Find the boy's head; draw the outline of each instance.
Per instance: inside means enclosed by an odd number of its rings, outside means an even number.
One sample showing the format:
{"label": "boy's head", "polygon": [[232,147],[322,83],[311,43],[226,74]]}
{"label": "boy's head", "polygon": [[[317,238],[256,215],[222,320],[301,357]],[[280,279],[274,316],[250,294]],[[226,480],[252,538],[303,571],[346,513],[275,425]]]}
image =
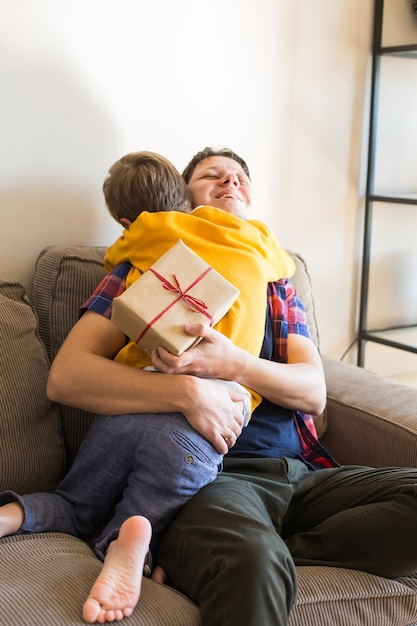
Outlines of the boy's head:
{"label": "boy's head", "polygon": [[106,204],[112,217],[124,225],[128,222],[133,222],[142,211],[155,212],[176,210],[189,213],[192,209],[192,200],[191,195],[183,178],[173,165],[166,159],[160,155],[152,152],[141,151],[127,154],[114,163],[109,169],[109,173],[103,184],[103,190]]}

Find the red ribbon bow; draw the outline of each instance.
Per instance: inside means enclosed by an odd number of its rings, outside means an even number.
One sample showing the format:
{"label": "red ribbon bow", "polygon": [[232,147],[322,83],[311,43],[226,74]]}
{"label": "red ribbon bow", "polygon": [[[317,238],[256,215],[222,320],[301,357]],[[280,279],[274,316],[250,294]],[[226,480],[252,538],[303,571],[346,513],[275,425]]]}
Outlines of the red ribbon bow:
{"label": "red ribbon bow", "polygon": [[[208,317],[212,322],[213,318],[207,311],[207,305],[201,300],[186,292],[195,285],[197,281],[196,281],[186,289],[188,290],[183,291],[175,274],[173,276],[177,286],[174,285],[152,268],[150,268],[154,275],[161,280],[162,285],[165,289],[179,294],[179,297],[183,299],[186,305],[189,310],[202,313]],[[212,268],[208,268],[198,279],[199,282],[208,272]]]}
{"label": "red ribbon bow", "polygon": [[186,293],[205,277],[212,268],[208,267],[195,281],[184,290],[183,291],[175,274],[174,275],[176,286],[171,283],[164,277],[152,268],[149,268],[152,273],[160,280],[163,288],[169,291],[179,294],[178,297],[157,316],[151,321],[147,325],[136,340],[136,344],[141,340],[146,333],[178,300],[183,299],[188,309],[194,312],[198,312],[204,314],[210,321],[210,326],[212,326],[214,322],[213,316],[208,312],[206,303],[188,293]]}

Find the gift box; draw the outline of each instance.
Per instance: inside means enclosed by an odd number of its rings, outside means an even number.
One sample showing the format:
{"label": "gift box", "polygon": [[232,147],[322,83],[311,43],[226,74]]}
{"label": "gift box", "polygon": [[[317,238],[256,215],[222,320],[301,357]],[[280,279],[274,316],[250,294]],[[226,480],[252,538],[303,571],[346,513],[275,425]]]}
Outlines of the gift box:
{"label": "gift box", "polygon": [[120,296],[113,300],[112,321],[120,330],[147,351],[162,345],[173,354],[179,355],[201,339],[186,334],[184,324],[188,322],[200,322],[207,325],[214,325],[225,315],[239,295],[239,290],[209,265],[180,240],[145,272]]}

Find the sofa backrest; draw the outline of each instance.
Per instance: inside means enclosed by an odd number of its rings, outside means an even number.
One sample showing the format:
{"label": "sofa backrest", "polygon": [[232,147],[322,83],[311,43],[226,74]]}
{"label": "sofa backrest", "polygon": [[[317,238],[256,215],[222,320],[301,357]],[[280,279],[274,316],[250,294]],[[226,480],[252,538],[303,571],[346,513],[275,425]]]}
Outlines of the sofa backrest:
{"label": "sofa backrest", "polygon": [[[44,343],[50,360],[52,361],[66,336],[77,320],[80,306],[86,301],[105,274],[103,266],[103,259],[106,247],[51,246],[42,251],[37,260],[32,286],[31,299],[39,317],[39,333]],[[67,465],[72,461],[91,423],[92,415],[80,410],[64,406],[58,407],[61,417],[63,434],[66,446]],[[310,280],[305,263],[300,255],[290,252],[296,264],[296,272],[292,279],[299,295],[304,304],[312,338],[318,346],[318,335]]]}
{"label": "sofa backrest", "polygon": [[[50,246],[41,252],[36,262],[32,286],[31,300],[37,312],[39,321],[39,334],[44,344],[51,363],[65,338],[78,319],[80,307],[92,293],[105,274],[103,259],[106,248],[70,246]],[[62,405],[58,405],[66,451],[66,467],[70,466],[91,423],[93,415],[78,409]]]}
{"label": "sofa backrest", "polygon": [[49,491],[55,487],[64,469],[64,447],[62,438],[60,417],[45,393],[49,369],[49,360],[44,346],[39,336],[37,315],[22,285],[16,282],[3,281],[0,277],[0,336],[1,340],[0,361],[0,491],[11,490],[20,493],[39,491]]}

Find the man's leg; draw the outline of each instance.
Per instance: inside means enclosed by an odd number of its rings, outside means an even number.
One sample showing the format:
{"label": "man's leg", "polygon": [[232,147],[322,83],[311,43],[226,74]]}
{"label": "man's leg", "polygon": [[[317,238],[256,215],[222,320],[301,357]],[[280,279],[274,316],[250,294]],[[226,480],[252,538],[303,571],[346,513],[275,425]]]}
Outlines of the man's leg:
{"label": "man's leg", "polygon": [[279,534],[282,520],[292,496],[293,490],[288,478],[286,460],[264,459],[226,459],[224,472],[210,485],[201,490],[179,513],[162,536],[156,561],[163,567],[174,586],[198,603],[201,611],[202,626],[286,626],[290,609],[296,596],[296,578],[295,567],[288,549]]}
{"label": "man's leg", "polygon": [[297,565],[318,565],[344,567],[361,570],[385,577],[395,577],[417,571],[417,469],[391,468],[375,469],[363,467],[346,467],[310,473],[300,480],[286,518],[283,533],[288,547]]}

